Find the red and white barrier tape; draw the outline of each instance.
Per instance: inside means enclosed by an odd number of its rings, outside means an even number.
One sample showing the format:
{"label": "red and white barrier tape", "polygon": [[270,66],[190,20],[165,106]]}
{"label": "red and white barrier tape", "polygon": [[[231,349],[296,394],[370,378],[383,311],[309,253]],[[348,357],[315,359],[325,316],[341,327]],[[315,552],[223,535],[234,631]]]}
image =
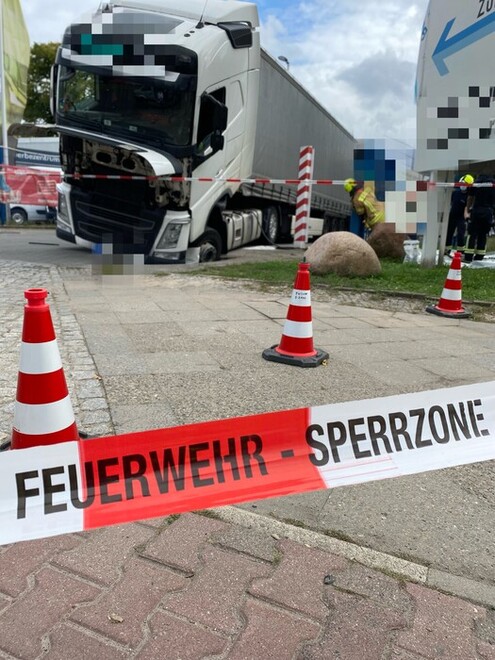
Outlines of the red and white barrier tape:
{"label": "red and white barrier tape", "polygon": [[[345,180],[335,179],[290,178],[288,179],[266,178],[261,177],[255,178],[219,177],[188,177],[167,175],[163,176],[151,175],[152,176],[125,174],[118,175],[100,174],[84,174],[76,172],[61,175],[66,179],[80,180],[80,179],[136,181],[153,181],[162,180],[181,183],[186,182],[203,182],[207,183],[224,182],[239,184],[244,183],[266,185],[270,184],[289,185],[300,185],[303,181],[305,185],[336,186],[341,186],[345,185]],[[495,183],[475,183],[468,185],[458,182],[441,182],[417,181],[405,183],[415,184],[416,191],[426,191],[438,188],[475,188],[479,187],[494,188]],[[54,175],[54,170],[49,168],[5,165],[0,164],[0,170],[7,168],[14,170],[21,175],[37,175],[49,174]]]}
{"label": "red and white barrier tape", "polygon": [[495,381],[455,388],[270,413],[96,439],[8,451],[0,455],[0,544],[4,544],[241,502],[366,482],[495,459]]}
{"label": "red and white barrier tape", "polygon": [[[165,176],[112,175],[92,175],[75,174],[71,175],[64,175],[68,178],[81,179],[146,180],[162,180],[174,182],[202,182],[209,183],[218,182],[258,184],[266,185],[270,184],[293,185],[299,185],[302,180],[296,179],[245,178],[199,177]],[[472,188],[477,187],[494,188],[495,184],[487,183],[472,184],[469,186],[462,186],[458,183],[445,183],[422,181],[416,181],[416,191],[419,192],[433,190],[437,188],[458,188],[463,187]],[[304,179],[304,184],[308,185],[335,186],[343,186],[346,180],[318,179]]]}
{"label": "red and white barrier tape", "polygon": [[[243,183],[260,184],[278,184],[297,185],[302,181],[299,179],[281,179],[259,178],[245,178],[201,177],[163,176],[118,175],[92,175],[74,174],[72,175],[66,175],[66,178],[81,179],[103,179],[126,180],[163,180],[175,182],[191,182],[195,181],[208,183],[217,182],[226,182],[239,184]],[[319,179],[317,180],[304,180],[305,183],[317,185],[327,185],[344,184],[344,181],[336,181],[328,179]]]}

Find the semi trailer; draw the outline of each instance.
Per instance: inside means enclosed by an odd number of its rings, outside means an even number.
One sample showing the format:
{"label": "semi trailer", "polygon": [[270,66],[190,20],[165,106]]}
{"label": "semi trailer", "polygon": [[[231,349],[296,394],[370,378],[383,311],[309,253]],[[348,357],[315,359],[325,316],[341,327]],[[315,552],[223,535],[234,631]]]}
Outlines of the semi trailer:
{"label": "semi trailer", "polygon": [[[58,188],[57,237],[75,243],[91,245],[110,243],[114,251],[143,254],[148,262],[179,263],[192,259],[215,260],[228,251],[264,237],[271,244],[291,235],[296,203],[297,184],[286,182],[298,178],[299,149],[307,144],[315,147],[314,179],[333,180],[352,176],[355,139],[288,71],[260,47],[259,22],[256,4],[232,0],[120,0],[101,3],[99,9],[67,27],[52,70],[52,112],[60,139],[60,154],[64,177]],[[347,228],[351,211],[348,195],[340,186],[318,185],[311,190],[312,235]]]}

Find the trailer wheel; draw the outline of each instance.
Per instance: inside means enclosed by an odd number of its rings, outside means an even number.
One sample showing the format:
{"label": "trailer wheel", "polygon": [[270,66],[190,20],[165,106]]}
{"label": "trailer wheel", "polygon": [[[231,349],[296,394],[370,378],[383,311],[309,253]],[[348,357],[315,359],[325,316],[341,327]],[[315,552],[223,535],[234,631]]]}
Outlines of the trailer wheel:
{"label": "trailer wheel", "polygon": [[279,216],[278,209],[274,206],[268,206],[263,210],[262,223],[263,234],[266,244],[275,244],[279,237]]}
{"label": "trailer wheel", "polygon": [[193,243],[193,247],[200,247],[199,260],[201,262],[212,262],[220,259],[221,253],[222,243],[220,235],[215,229],[208,229],[198,240]]}

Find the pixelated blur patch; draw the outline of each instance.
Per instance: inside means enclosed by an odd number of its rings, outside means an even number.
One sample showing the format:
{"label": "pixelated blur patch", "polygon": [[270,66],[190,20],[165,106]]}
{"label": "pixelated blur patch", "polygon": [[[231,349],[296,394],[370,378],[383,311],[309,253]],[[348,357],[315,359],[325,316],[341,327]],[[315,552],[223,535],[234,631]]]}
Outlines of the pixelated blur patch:
{"label": "pixelated blur patch", "polygon": [[136,12],[129,11],[123,12],[121,8],[115,7],[108,11],[99,11],[93,15],[91,23],[83,23],[70,26],[64,34],[63,44],[65,58],[70,59],[68,52],[75,56],[110,56],[112,66],[164,66],[168,64],[167,57],[167,50],[164,44],[164,35],[173,33],[182,21],[169,16],[165,16],[158,13]]}

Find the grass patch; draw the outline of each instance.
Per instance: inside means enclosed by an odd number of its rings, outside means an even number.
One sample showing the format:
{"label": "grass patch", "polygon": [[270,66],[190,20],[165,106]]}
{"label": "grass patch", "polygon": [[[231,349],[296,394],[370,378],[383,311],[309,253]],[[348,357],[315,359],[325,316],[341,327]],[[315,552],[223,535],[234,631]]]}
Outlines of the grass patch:
{"label": "grass patch", "polygon": [[[438,298],[442,292],[449,268],[448,266],[439,266],[429,269],[413,264],[405,264],[391,260],[381,259],[382,271],[379,275],[365,278],[361,277],[346,277],[330,274],[323,276],[311,275],[311,283],[337,289],[352,289],[358,291],[369,291],[386,294],[391,293],[415,294],[433,298]],[[218,276],[229,279],[245,279],[270,284],[293,285],[299,259],[290,259],[228,265],[222,266],[209,265],[194,273],[195,275]],[[473,269],[463,268],[462,273],[462,300],[495,302],[495,269]]]}

